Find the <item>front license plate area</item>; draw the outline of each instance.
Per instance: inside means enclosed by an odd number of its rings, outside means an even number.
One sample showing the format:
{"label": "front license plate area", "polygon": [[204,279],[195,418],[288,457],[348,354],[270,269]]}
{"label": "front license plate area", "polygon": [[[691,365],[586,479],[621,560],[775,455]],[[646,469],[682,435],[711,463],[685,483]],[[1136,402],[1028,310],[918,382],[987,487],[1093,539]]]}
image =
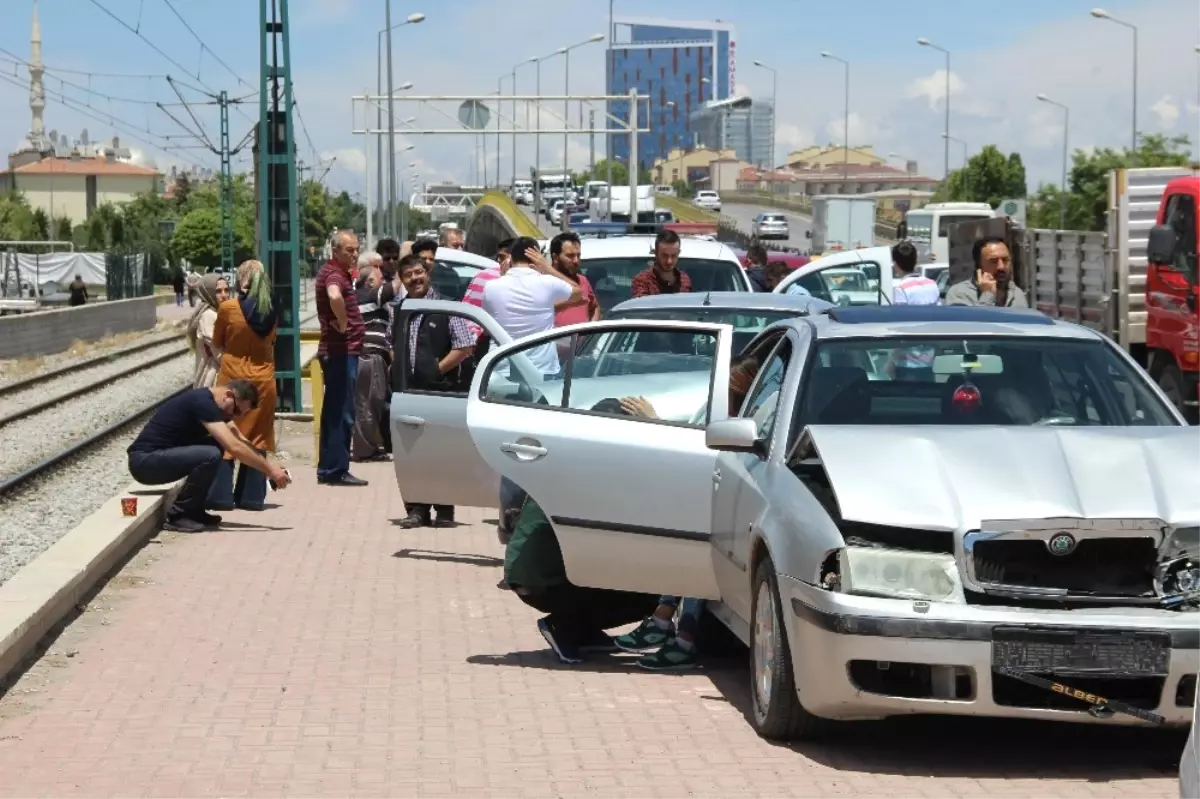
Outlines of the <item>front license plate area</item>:
{"label": "front license plate area", "polygon": [[1064,675],[1085,675],[1104,674],[1114,676],[1165,676],[1168,671],[1171,638],[1165,633],[1134,631],[1111,631],[1095,632],[1075,630],[1036,629],[1015,627],[998,627],[993,629],[992,664],[995,669],[1004,668],[1022,672]]}

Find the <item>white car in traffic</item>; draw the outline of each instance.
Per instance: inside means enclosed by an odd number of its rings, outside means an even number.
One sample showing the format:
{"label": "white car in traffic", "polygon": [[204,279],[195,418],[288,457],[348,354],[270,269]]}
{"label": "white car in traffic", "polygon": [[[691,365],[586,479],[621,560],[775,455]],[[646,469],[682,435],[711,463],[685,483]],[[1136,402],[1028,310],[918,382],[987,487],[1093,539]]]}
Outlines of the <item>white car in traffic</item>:
{"label": "white car in traffic", "polygon": [[693,204],[706,210],[717,211],[721,211],[721,199],[718,192],[710,190],[702,190],[697,192],[693,200]]}

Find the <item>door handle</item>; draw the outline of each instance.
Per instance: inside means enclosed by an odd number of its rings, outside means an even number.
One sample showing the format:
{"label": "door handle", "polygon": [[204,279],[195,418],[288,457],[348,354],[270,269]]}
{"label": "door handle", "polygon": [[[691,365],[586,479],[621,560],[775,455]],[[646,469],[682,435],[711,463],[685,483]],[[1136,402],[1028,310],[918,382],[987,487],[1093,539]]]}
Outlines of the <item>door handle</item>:
{"label": "door handle", "polygon": [[712,478],[714,482],[719,482],[722,476],[720,469],[715,469],[712,473]]}
{"label": "door handle", "polygon": [[516,443],[509,443],[505,442],[500,445],[500,450],[515,457],[520,460],[535,460],[548,454],[548,450],[542,446]]}
{"label": "door handle", "polygon": [[409,415],[402,415],[397,416],[397,420],[402,424],[414,427],[423,427],[426,422],[423,418]]}

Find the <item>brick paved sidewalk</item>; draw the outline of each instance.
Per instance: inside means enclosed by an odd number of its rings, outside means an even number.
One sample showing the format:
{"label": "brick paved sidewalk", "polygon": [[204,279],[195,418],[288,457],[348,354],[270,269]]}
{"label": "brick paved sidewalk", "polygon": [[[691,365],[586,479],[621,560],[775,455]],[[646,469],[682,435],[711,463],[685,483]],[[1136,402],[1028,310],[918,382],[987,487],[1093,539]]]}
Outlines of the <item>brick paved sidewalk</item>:
{"label": "brick paved sidewalk", "polygon": [[389,464],[359,467],[372,486],[363,490],[317,487],[310,467],[292,467],[297,483],[277,497],[282,506],[262,514],[231,513],[222,532],[190,536],[166,534],[142,551],[0,702],[0,796],[667,796],[1175,796],[1180,736],[1052,726],[927,721],[853,726],[849,734],[819,745],[776,746],[757,738],[743,716],[747,698],[743,658],[709,661],[706,670],[683,675],[644,674],[616,656],[565,669],[550,658],[533,625],[537,614],[497,587],[501,554],[488,511],[459,509],[465,525],[453,530],[404,531],[392,523],[404,514]]}

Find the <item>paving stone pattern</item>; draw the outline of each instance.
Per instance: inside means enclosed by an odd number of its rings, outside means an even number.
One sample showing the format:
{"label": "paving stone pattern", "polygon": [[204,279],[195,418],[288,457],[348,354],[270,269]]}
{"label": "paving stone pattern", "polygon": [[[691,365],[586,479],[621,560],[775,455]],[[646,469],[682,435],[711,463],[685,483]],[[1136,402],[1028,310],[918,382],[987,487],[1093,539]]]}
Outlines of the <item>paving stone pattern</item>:
{"label": "paving stone pattern", "polygon": [[822,744],[775,745],[757,738],[743,715],[747,705],[745,657],[708,660],[705,670],[677,676],[639,672],[626,657],[601,657],[579,667],[561,667],[549,656],[533,625],[537,614],[497,587],[501,553],[488,510],[461,509],[458,529],[405,531],[394,524],[404,513],[389,464],[358,467],[372,485],[362,490],[316,487],[311,467],[293,466],[296,485],[277,496],[281,506],[260,514],[231,513],[222,532],[187,536],[164,534],[129,565],[0,703],[0,796],[309,796],[584,797],[917,796],[1166,797],[1175,795],[1181,737],[1152,732],[987,722],[915,720],[861,724]]}

